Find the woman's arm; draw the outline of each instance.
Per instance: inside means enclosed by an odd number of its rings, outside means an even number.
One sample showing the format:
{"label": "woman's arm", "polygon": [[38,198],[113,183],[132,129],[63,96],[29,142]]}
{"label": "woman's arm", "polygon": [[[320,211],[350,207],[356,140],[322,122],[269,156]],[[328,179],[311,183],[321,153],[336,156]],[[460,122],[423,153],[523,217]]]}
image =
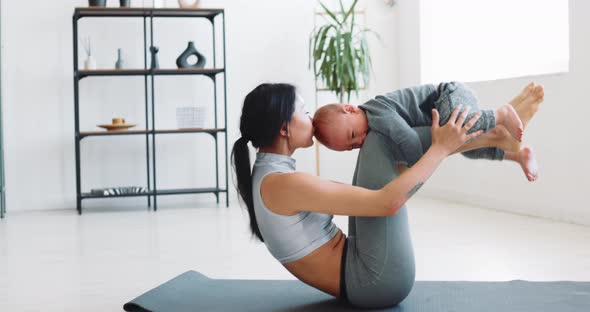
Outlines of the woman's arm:
{"label": "woman's arm", "polygon": [[458,117],[459,108],[456,108],[447,124],[441,128],[438,123],[438,113],[433,110],[433,143],[429,149],[424,155],[414,166],[379,190],[370,190],[360,187],[332,182],[304,173],[284,173],[271,174],[264,179],[261,186],[261,194],[266,207],[275,212],[283,214],[294,214],[301,211],[311,211],[339,215],[364,216],[383,216],[394,215],[405,203],[426,181],[445,158],[466,141],[480,134],[480,131],[467,135],[468,131],[478,119],[478,115],[471,119],[465,126],[461,127],[469,110],[466,110]]}

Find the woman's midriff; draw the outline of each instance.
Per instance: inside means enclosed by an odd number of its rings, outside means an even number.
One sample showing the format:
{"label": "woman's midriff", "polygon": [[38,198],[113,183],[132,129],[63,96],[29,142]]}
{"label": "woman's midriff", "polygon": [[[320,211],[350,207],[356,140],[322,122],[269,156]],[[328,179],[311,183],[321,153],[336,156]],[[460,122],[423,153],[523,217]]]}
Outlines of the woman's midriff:
{"label": "woman's midriff", "polygon": [[309,285],[336,297],[339,297],[340,291],[340,274],[342,253],[344,248],[346,237],[340,230],[332,239],[306,256],[296,261],[288,263],[284,265],[295,277]]}

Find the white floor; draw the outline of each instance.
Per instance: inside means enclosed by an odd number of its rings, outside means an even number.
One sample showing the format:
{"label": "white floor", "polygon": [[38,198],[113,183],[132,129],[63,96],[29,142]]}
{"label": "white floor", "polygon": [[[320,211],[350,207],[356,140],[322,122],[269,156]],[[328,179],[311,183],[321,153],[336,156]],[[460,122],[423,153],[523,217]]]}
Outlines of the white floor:
{"label": "white floor", "polygon": [[[10,213],[6,219],[0,221],[0,311],[122,311],[122,304],[143,292],[187,270],[196,270],[215,278],[272,279],[289,279],[293,278],[270,255],[263,245],[251,240],[247,230],[246,213],[235,204],[227,210],[224,205],[216,208],[214,204],[207,208],[181,208],[163,207],[156,213],[133,209],[115,210],[86,210],[82,217],[70,210],[45,212]],[[409,203],[410,219],[415,249],[418,280],[509,280],[513,279],[590,281],[590,227],[586,227],[515,215],[445,202],[416,198]],[[335,222],[346,231],[346,217],[336,217]]]}

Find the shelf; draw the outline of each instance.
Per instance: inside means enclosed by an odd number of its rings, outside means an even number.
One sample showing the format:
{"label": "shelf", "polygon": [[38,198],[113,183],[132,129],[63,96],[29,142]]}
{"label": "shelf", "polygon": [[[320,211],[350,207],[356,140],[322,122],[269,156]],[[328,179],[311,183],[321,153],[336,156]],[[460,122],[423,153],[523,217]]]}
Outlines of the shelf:
{"label": "shelf", "polygon": [[156,192],[152,191],[147,192],[143,193],[132,194],[114,195],[109,195],[107,196],[89,193],[82,193],[81,199],[86,199],[110,198],[131,197],[137,197],[159,195],[179,195],[211,193],[223,193],[228,192],[224,189],[216,188],[197,188],[175,189],[167,189],[157,190]]}
{"label": "shelf", "polygon": [[81,199],[103,198],[112,198],[131,197],[135,197],[150,196],[154,195],[154,191],[150,191],[148,192],[131,194],[111,195],[106,195],[108,196],[90,193],[82,193],[81,195]]}
{"label": "shelf", "polygon": [[134,8],[104,7],[80,7],[75,9],[74,16],[78,18],[89,17],[170,17],[201,17],[211,19],[220,14],[224,14],[224,9],[208,8],[192,9],[170,8],[150,8],[138,7]]}
{"label": "shelf", "polygon": [[191,133],[205,133],[213,135],[220,132],[224,132],[227,130],[224,128],[191,128],[187,129],[180,129],[154,130],[132,130],[110,131],[104,131],[106,130],[98,131],[94,131],[80,132],[79,137],[80,140],[86,137],[93,136],[133,135],[152,134],[168,134]]}
{"label": "shelf", "polygon": [[212,134],[221,132],[225,132],[227,130],[224,128],[186,128],[188,129],[184,129],[162,130],[157,130],[156,129],[155,134],[166,134],[185,133],[207,133]]}
{"label": "shelf", "polygon": [[211,193],[220,193],[225,192],[227,191],[223,189],[213,188],[189,188],[187,189],[174,189],[160,190],[156,191],[157,195],[173,195],[190,194]]}
{"label": "shelf", "polygon": [[93,76],[141,76],[152,75],[156,76],[169,75],[203,75],[212,76],[224,72],[224,68],[188,68],[186,69],[111,69],[89,70],[79,70],[78,75],[78,79]]}
{"label": "shelf", "polygon": [[[108,7],[77,7],[73,13],[73,66],[75,139],[76,183],[76,206],[78,213],[82,214],[82,200],[92,198],[142,197],[147,199],[147,205],[157,211],[159,195],[214,193],[219,204],[221,192],[225,195],[226,206],[229,207],[229,178],[227,122],[227,93],[225,65],[226,50],[225,27],[225,10],[220,8],[205,8],[193,9],[134,7],[130,8]],[[145,136],[146,180],[143,184],[150,190],[144,193],[106,196],[90,192],[84,193],[82,189],[81,156],[82,140],[87,137],[101,137],[105,140],[129,135]],[[81,81],[87,77],[136,77],[145,80],[143,91],[146,123],[127,130],[112,131],[91,127],[82,132],[80,128],[80,93]],[[80,20],[87,17],[91,18],[106,17],[105,22],[114,18],[130,18],[143,24],[143,40],[144,64],[134,68],[119,69],[111,68],[103,68],[92,70],[86,70],[80,67],[80,58],[78,46]],[[174,67],[153,69],[148,68],[151,55],[148,51],[153,39],[155,24],[154,19],[182,18],[185,22],[190,18],[200,19],[199,24],[206,20],[211,24],[213,49],[222,48],[223,54],[223,63],[210,64],[208,68],[187,68],[179,69]],[[198,134],[203,133],[212,135],[213,146],[208,146],[206,150],[215,152],[214,164],[207,164],[215,169],[215,179],[213,188],[158,189],[157,150],[156,135]],[[214,127],[204,128],[178,129],[173,125],[168,129],[158,129],[155,92],[156,86],[162,80],[154,76],[189,76],[200,75],[212,79],[212,84],[197,78],[196,83],[212,87],[214,96],[214,107],[216,111],[216,122]],[[218,124],[219,118],[217,111],[221,106],[223,110],[223,124]],[[220,31],[224,39],[218,44],[216,31]],[[217,99],[222,91],[222,102]],[[222,78],[223,85],[217,85]],[[225,170],[219,170],[225,164]],[[148,34],[151,38],[148,44]],[[93,79],[86,83],[91,84]]]}

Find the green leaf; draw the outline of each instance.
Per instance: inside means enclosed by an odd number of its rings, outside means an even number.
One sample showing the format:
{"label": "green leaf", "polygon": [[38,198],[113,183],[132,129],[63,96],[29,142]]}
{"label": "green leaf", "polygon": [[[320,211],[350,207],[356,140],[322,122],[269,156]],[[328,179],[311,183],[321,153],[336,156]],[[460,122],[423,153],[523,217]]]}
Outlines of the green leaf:
{"label": "green leaf", "polygon": [[321,1],[319,2],[322,7],[326,13],[327,14],[340,26],[342,26],[342,24],[337,18],[334,13],[332,13]]}
{"label": "green leaf", "polygon": [[[346,10],[345,10],[343,5],[342,0],[339,0],[340,7],[342,16],[344,17],[346,14]],[[344,19],[343,24],[345,21]]]}
{"label": "green leaf", "polygon": [[326,41],[327,36],[327,32],[335,26],[331,25],[325,25],[321,31],[319,36],[320,40],[318,44],[315,48],[315,52],[314,57],[317,59],[321,58],[321,55],[324,49],[325,39]]}
{"label": "green leaf", "polygon": [[354,1],[347,13],[344,16],[342,23],[345,23],[348,17],[352,14],[353,16],[356,14],[353,14],[355,7],[358,1],[359,0],[354,0]]}

